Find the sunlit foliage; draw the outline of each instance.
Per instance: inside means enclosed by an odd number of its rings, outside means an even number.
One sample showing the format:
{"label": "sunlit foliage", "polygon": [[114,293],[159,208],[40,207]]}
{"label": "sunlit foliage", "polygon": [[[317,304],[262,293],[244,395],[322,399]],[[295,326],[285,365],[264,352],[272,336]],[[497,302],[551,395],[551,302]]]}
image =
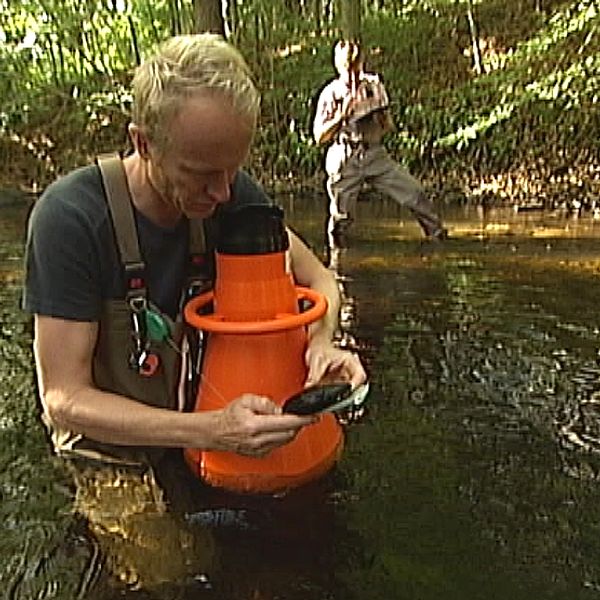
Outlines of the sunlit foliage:
{"label": "sunlit foliage", "polygon": [[[367,51],[367,66],[382,73],[392,97],[392,111],[399,130],[387,140],[388,148],[433,188],[456,189],[457,196],[524,201],[526,196],[535,196],[537,202],[556,205],[558,195],[576,192],[581,202],[591,205],[600,194],[597,165],[599,131],[598,98],[600,63],[598,28],[600,18],[597,0],[385,0],[360,0],[362,12],[361,38]],[[2,180],[34,187],[43,185],[57,173],[93,157],[97,152],[125,146],[131,71],[150,47],[171,34],[194,31],[194,0],[24,0],[18,3],[0,0],[0,156],[3,160]],[[316,95],[326,80],[332,76],[331,45],[340,36],[340,3],[333,0],[224,0],[225,29],[250,62],[264,95],[262,120],[250,165],[266,183],[300,181],[320,186],[323,150],[314,145],[310,130]],[[551,194],[547,184],[557,185]]]}

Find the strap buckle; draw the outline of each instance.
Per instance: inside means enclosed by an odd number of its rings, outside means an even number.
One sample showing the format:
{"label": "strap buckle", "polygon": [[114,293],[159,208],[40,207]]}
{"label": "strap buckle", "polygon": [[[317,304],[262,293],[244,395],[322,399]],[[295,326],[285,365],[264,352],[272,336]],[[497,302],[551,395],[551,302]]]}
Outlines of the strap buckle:
{"label": "strap buckle", "polygon": [[126,292],[127,300],[129,301],[131,297],[146,296],[145,265],[143,262],[135,262],[125,264],[125,276],[127,289]]}

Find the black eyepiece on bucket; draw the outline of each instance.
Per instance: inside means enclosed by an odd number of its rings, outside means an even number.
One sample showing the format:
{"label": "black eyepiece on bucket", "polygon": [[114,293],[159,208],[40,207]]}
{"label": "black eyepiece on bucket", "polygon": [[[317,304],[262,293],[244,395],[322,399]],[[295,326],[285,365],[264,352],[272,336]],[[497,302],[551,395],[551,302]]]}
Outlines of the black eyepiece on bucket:
{"label": "black eyepiece on bucket", "polygon": [[216,248],[219,253],[239,255],[264,254],[286,251],[289,247],[289,240],[283,221],[283,210],[278,206],[255,204],[250,204],[229,212],[224,212],[220,215],[219,232]]}

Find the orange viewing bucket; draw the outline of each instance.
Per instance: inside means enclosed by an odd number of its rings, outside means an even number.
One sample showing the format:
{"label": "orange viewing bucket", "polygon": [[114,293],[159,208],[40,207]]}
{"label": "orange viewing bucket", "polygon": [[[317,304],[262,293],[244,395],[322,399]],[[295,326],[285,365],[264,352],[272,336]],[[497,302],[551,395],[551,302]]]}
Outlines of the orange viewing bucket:
{"label": "orange viewing bucket", "polygon": [[[250,225],[247,233],[251,242],[265,227],[265,220],[278,234],[269,236],[267,248],[261,243],[254,247],[234,241],[232,249],[225,241],[216,254],[216,283],[214,292],[208,292],[190,300],[184,310],[185,319],[193,326],[208,333],[203,359],[201,379],[194,410],[199,411],[219,410],[244,393],[263,395],[282,405],[285,400],[303,389],[307,373],[304,358],[307,341],[305,327],[323,316],[327,309],[326,299],[314,290],[296,286],[285,269],[285,252],[288,242],[278,209],[261,206],[258,215],[259,226]],[[186,449],[184,453],[188,464],[197,475],[209,484],[238,492],[272,493],[299,486],[323,475],[335,464],[343,449],[343,431],[333,414],[321,415],[317,423],[304,427],[293,441],[260,458],[250,458],[235,453]],[[247,229],[251,221],[245,209],[235,223]],[[207,309],[212,302],[213,314],[198,314]],[[305,311],[299,307],[307,302],[311,305]]]}

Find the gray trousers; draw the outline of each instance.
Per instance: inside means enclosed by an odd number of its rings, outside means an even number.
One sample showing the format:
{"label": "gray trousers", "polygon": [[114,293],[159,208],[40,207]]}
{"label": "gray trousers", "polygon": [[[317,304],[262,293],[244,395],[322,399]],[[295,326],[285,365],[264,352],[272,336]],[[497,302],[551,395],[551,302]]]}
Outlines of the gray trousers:
{"label": "gray trousers", "polygon": [[442,229],[442,223],[434,208],[433,204],[427,197],[419,181],[410,175],[407,170],[391,159],[384,147],[379,144],[373,146],[353,148],[347,144],[335,143],[328,150],[326,158],[326,169],[328,176],[326,185],[329,197],[329,215],[334,221],[352,217],[355,212],[357,199],[364,182],[373,186],[377,191],[388,195],[399,204],[410,209],[428,237]]}

